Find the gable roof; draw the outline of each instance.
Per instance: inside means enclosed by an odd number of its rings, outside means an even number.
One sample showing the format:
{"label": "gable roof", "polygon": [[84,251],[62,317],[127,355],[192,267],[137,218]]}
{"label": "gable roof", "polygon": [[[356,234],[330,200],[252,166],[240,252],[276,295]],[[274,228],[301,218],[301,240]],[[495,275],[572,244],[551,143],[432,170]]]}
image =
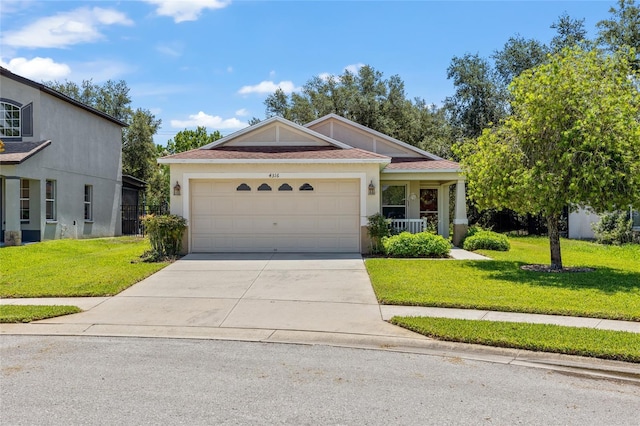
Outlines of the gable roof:
{"label": "gable roof", "polygon": [[128,124],[121,121],[105,113],[65,95],[49,87],[13,73],[6,68],[0,67],[0,75],[4,76],[18,82],[34,88],[87,111],[91,113],[114,123],[122,127],[128,127]]}
{"label": "gable roof", "polygon": [[435,155],[387,135],[347,119],[334,113],[330,113],[311,122],[304,125],[304,127],[310,128],[318,125],[326,121],[335,120],[369,134],[379,139],[381,139],[411,151],[415,152],[418,156],[434,160],[444,160],[440,157]]}
{"label": "gable roof", "polygon": [[263,129],[274,125],[278,126],[279,125],[309,137],[313,139],[320,140],[331,146],[342,149],[351,149],[352,147],[346,144],[319,133],[278,116],[275,116],[251,126],[246,127],[225,137],[199,148],[202,150],[206,150],[218,148],[228,144],[250,133],[256,133]]}

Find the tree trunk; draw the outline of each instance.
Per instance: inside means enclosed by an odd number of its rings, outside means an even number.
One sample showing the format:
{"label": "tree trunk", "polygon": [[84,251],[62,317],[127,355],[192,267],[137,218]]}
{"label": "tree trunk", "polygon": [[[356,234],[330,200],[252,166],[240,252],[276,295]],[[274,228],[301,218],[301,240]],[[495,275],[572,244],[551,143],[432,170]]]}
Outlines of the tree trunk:
{"label": "tree trunk", "polygon": [[555,214],[547,217],[548,232],[550,243],[551,269],[562,269],[562,263],[560,241],[559,225],[560,219],[559,215]]}

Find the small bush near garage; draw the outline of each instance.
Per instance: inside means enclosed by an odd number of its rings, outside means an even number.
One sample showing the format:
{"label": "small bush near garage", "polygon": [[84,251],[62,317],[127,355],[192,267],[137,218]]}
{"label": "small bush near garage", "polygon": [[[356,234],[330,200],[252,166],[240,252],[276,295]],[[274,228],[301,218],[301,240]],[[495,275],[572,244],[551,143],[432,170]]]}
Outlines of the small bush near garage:
{"label": "small bush near garage", "polygon": [[467,236],[464,241],[463,246],[464,250],[474,251],[480,249],[500,251],[510,251],[510,244],[506,236],[492,231],[480,230],[476,230],[471,236]]}
{"label": "small bush near garage", "polygon": [[401,234],[383,238],[382,243],[385,253],[391,257],[423,257],[440,258],[448,256],[451,246],[449,242],[441,236],[426,232],[416,234],[412,234],[408,232],[399,233]]}
{"label": "small bush near garage", "polygon": [[180,216],[174,215],[148,215],[143,218],[143,222],[145,227],[145,232],[149,237],[152,249],[150,255],[146,257],[146,261],[156,261],[168,258],[174,258],[180,254],[182,247],[182,240],[186,227],[186,219]]}
{"label": "small bush near garage", "polygon": [[382,253],[384,249],[382,243],[382,239],[391,235],[389,220],[379,213],[373,215],[368,217],[368,224],[367,228],[371,243],[371,252],[374,254],[378,254]]}

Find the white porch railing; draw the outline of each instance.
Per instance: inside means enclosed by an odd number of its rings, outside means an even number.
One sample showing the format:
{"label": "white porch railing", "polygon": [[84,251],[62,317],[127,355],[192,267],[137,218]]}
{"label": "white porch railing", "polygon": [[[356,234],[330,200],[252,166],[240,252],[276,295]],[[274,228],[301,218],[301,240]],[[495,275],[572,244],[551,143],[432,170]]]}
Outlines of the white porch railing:
{"label": "white porch railing", "polygon": [[414,234],[422,232],[427,228],[427,224],[425,219],[390,219],[390,225],[393,232],[394,233],[408,232]]}

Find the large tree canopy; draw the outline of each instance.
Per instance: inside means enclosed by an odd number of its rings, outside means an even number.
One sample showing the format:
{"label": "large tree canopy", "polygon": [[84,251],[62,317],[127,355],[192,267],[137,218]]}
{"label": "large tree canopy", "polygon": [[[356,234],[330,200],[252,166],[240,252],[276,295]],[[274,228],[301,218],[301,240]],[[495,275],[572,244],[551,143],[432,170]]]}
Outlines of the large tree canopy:
{"label": "large tree canopy", "polygon": [[598,212],[610,211],[640,204],[640,124],[638,120],[640,97],[637,87],[630,77],[631,71],[628,58],[621,55],[607,56],[575,47],[565,49],[549,58],[549,62],[527,71],[515,79],[510,87],[512,114],[497,127],[485,130],[476,145],[468,144],[462,147],[462,164],[468,179],[469,196],[482,208],[508,208],[521,213],[541,213],[546,217],[549,230],[552,267],[562,268],[558,227],[560,215],[567,206],[572,210],[580,206],[589,206]]}

